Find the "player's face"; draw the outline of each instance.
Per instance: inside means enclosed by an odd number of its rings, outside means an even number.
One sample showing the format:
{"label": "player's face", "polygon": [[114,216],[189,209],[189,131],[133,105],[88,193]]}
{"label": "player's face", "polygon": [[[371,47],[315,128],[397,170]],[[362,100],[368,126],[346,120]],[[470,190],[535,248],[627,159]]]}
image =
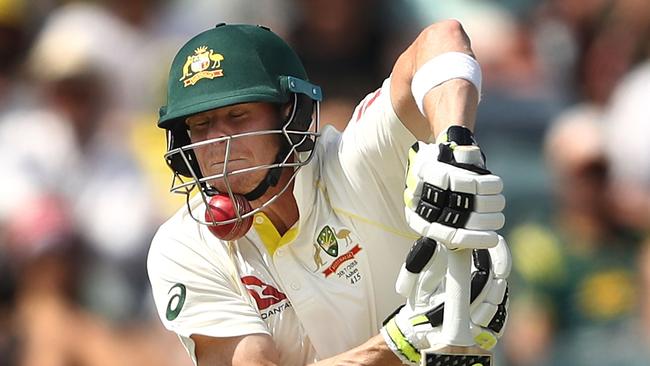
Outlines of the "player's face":
{"label": "player's face", "polygon": [[[249,132],[269,130],[277,130],[279,121],[279,110],[275,105],[268,103],[246,103],[215,109],[194,115],[185,120],[189,128],[192,143]],[[261,134],[232,139],[230,143],[227,172],[258,166],[272,164],[275,160],[279,150],[279,134]],[[194,149],[203,176],[209,176],[223,173],[226,153],[227,143],[225,142],[211,143]],[[229,176],[228,180],[234,193],[244,194],[253,190],[267,174],[268,169],[258,169],[246,173]],[[218,179],[209,182],[212,187],[222,192],[226,192],[227,188],[223,179]]]}

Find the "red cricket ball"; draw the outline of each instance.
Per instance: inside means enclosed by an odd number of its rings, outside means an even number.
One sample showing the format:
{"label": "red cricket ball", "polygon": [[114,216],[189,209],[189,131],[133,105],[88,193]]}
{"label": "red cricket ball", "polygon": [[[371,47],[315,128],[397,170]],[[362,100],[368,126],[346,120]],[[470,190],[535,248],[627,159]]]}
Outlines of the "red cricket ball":
{"label": "red cricket ball", "polygon": [[[230,198],[228,194],[219,193],[211,197],[205,213],[205,220],[210,223],[229,220],[237,217],[236,213],[236,209],[238,209],[240,216],[251,211],[252,207],[246,198],[240,195],[234,194],[234,203]],[[219,239],[227,241],[236,240],[244,236],[248,231],[252,225],[253,217],[250,216],[241,220],[229,224],[217,225],[212,224],[208,226],[209,230]]]}

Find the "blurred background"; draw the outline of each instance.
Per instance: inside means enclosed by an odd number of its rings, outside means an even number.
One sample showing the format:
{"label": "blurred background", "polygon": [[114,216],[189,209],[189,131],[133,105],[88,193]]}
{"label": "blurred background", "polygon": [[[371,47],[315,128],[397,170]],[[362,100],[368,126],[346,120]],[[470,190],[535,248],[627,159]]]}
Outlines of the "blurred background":
{"label": "blurred background", "polygon": [[290,42],[303,59],[311,79],[325,89],[321,120],[343,129],[355,105],[386,78],[396,57],[427,24],[451,17],[462,21],[484,72],[483,97],[479,110],[476,132],[491,169],[505,179],[507,225],[502,231],[511,246],[515,265],[511,283],[511,313],[507,331],[497,350],[499,365],[647,365],[650,354],[650,58],[650,0],[504,0],[494,1],[372,0],[98,0],[94,1],[0,0],[0,166],[3,174],[0,192],[0,366],[188,365],[192,364],[174,335],[163,330],[156,316],[146,276],[145,259],[152,233],[183,203],[168,192],[171,176],[162,159],[165,147],[164,133],[155,126],[159,106],[163,104],[168,68],[175,53],[188,38],[221,22],[266,24]]}

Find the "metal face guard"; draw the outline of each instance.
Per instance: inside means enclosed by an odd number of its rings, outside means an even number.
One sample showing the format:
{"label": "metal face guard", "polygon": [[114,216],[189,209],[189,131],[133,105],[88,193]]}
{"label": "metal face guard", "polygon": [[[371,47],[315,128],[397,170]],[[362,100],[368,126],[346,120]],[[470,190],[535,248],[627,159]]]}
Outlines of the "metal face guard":
{"label": "metal face guard", "polygon": [[[249,132],[212,139],[201,141],[170,150],[163,156],[167,162],[172,158],[180,157],[184,163],[191,176],[186,177],[174,171],[170,192],[185,195],[186,206],[191,217],[198,223],[209,226],[230,224],[244,219],[253,215],[272,204],[276,199],[286,191],[296,176],[301,167],[309,163],[313,157],[314,148],[307,151],[300,151],[296,149],[307,140],[313,144],[320,135],[319,129],[320,115],[320,103],[316,100],[311,125],[315,131],[301,131],[288,128],[295,118],[297,98],[294,98],[294,107],[291,115],[280,129]],[[201,214],[195,213],[190,204],[191,193],[198,187],[198,191],[202,198],[203,203],[207,208],[210,196],[219,193],[227,193],[231,200],[235,202],[234,194],[231,187],[229,177],[240,175],[262,170],[269,172],[273,169],[283,169],[286,168],[294,168],[290,178],[280,191],[259,207],[243,215],[236,211],[237,217],[227,220],[209,222],[203,219]],[[280,135],[282,143],[286,143],[287,148],[283,149],[274,163],[249,167],[228,172],[228,167],[231,143],[235,140],[259,135]],[[222,144],[226,144],[223,170],[219,173],[204,177],[201,172],[196,170],[190,162],[194,151],[199,148],[205,148],[212,144]],[[226,192],[219,192],[210,186],[209,182],[222,179],[226,188]]]}

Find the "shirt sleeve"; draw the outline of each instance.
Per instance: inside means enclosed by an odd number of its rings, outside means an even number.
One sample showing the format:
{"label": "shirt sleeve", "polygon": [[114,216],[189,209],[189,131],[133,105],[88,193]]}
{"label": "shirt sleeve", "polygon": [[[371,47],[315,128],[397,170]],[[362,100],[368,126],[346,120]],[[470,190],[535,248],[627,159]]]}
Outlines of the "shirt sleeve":
{"label": "shirt sleeve", "polygon": [[329,167],[337,172],[336,178],[346,182],[328,182],[328,190],[343,187],[347,192],[337,192],[347,200],[354,201],[355,213],[371,219],[391,224],[393,227],[410,232],[405,222],[403,197],[408,151],[416,139],[400,120],[394,111],[390,96],[390,79],[386,79],[381,88],[365,97],[356,108],[337,145],[337,167]]}
{"label": "shirt sleeve", "polygon": [[157,311],[164,326],[179,335],[186,346],[190,335],[197,334],[215,337],[228,337],[259,333],[270,334],[269,330],[257,311],[249,302],[246,294],[242,293],[243,287],[238,284],[239,277],[234,273],[229,273],[227,248],[210,246],[197,238],[183,235],[172,229],[173,225],[165,224],[159,229],[152,242],[147,261],[148,272]]}

